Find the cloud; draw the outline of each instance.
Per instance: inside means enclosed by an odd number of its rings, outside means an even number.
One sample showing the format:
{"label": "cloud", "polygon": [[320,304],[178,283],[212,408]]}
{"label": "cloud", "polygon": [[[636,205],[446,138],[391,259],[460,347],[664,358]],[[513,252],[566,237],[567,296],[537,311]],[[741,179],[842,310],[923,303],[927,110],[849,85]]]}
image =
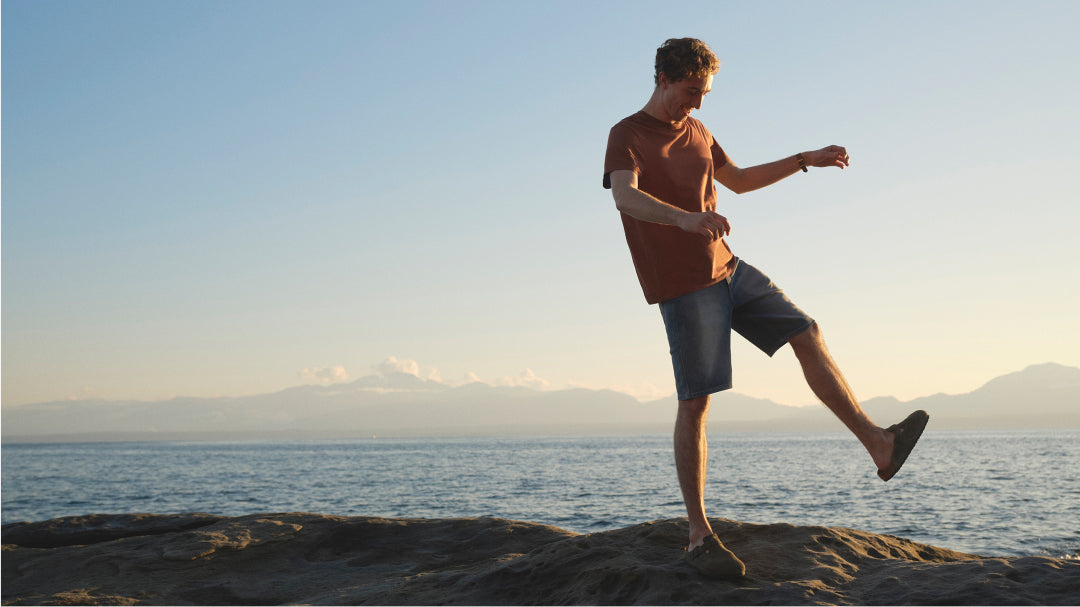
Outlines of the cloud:
{"label": "cloud", "polygon": [[401,374],[411,375],[419,378],[440,383],[444,383],[438,368],[427,368],[422,372],[420,365],[416,361],[407,359],[402,360],[392,356],[372,368],[380,375]]}
{"label": "cloud", "polygon": [[504,377],[497,382],[497,385],[504,386],[526,387],[538,390],[543,390],[549,388],[551,384],[548,380],[536,376],[532,369],[527,368],[519,374],[516,378]]}
{"label": "cloud", "polygon": [[79,393],[68,396],[67,400],[71,401],[86,400],[103,399],[104,395],[102,391],[94,387],[87,386],[83,386],[79,392]]}
{"label": "cloud", "polygon": [[551,382],[536,375],[532,369],[526,369],[515,377],[505,376],[494,382],[483,381],[475,372],[467,372],[461,381],[444,380],[437,368],[426,367],[422,368],[417,361],[409,359],[400,359],[391,356],[371,368],[378,374],[384,376],[399,374],[409,375],[448,386],[458,386],[476,382],[499,386],[518,387],[525,387],[538,390],[550,389]]}
{"label": "cloud", "polygon": [[298,373],[304,381],[325,384],[332,384],[347,381],[349,377],[343,366],[335,366],[331,367],[327,367],[305,368]]}
{"label": "cloud", "polygon": [[391,356],[379,364],[374,366],[374,370],[383,375],[399,373],[420,377],[420,368],[417,362],[413,360],[400,360],[393,356]]}

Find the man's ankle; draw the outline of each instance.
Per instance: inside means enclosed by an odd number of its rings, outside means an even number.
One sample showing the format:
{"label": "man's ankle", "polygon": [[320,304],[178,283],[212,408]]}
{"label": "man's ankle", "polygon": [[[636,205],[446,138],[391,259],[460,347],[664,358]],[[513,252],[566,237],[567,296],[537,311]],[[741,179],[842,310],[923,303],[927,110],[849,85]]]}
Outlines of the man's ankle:
{"label": "man's ankle", "polygon": [[703,544],[704,539],[714,534],[710,526],[706,526],[703,528],[691,528],[689,536],[689,549],[692,549]]}

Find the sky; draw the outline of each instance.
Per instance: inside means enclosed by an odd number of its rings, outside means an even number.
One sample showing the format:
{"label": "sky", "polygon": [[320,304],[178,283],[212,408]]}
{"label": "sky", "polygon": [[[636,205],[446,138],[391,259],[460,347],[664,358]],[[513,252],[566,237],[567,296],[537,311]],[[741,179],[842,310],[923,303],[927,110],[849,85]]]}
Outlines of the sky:
{"label": "sky", "polygon": [[[666,38],[690,36],[705,40],[724,63],[698,117],[738,165],[751,166],[836,143],[849,148],[849,169],[817,169],[741,197],[721,189],[718,209],[733,224],[729,244],[738,256],[766,272],[821,325],[830,350],[860,398],[970,392],[995,376],[1047,361],[1079,367],[1078,206],[1079,4],[1073,1],[835,2],[439,2],[6,0],[2,10],[2,406],[78,398],[147,400],[256,394],[398,370],[454,384],[473,380],[545,388],[610,388],[651,400],[675,393],[660,311],[643,300],[610,193],[600,187],[608,129],[643,106],[651,93],[654,49]],[[734,341],[734,391],[795,406],[814,402],[789,348],[769,358],[738,338]]]}

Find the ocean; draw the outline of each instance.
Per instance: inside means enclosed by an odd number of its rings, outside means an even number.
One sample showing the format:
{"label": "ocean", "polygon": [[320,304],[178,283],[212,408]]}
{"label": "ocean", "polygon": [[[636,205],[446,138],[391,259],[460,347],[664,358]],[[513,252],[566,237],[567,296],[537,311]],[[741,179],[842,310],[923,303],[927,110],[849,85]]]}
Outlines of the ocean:
{"label": "ocean", "polygon": [[[670,436],[645,436],[458,438],[377,438],[349,440],[4,444],[2,448],[2,521],[6,523],[97,513],[159,513],[204,512],[223,515],[299,511],[337,515],[418,518],[497,517],[549,524],[580,533],[608,530],[657,519],[686,516],[675,477]],[[789,434],[711,433],[706,503],[708,515],[755,523],[836,526],[905,537],[923,543],[986,556],[1045,556],[1080,559],[1080,430],[936,432],[930,429],[897,478],[882,484],[858,442],[847,433]]]}

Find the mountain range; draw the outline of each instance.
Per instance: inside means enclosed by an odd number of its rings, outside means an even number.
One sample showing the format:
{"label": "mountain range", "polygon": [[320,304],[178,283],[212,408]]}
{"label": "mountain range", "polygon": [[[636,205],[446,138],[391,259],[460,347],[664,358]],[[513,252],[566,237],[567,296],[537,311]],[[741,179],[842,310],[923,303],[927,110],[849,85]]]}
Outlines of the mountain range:
{"label": "mountain range", "polygon": [[[669,433],[676,410],[675,396],[645,403],[616,391],[583,389],[545,390],[474,383],[454,386],[404,373],[370,375],[346,384],[299,386],[271,394],[212,398],[175,398],[163,401],[71,400],[6,407],[1,410],[3,442],[30,442],[96,440],[183,440],[261,438],[338,438],[380,436],[542,434]],[[904,402],[891,397],[874,398],[862,404],[872,418],[883,427],[900,420],[915,408],[929,411],[933,429],[1043,428],[1080,427],[1080,369],[1049,362],[996,378],[970,393],[954,395],[938,394]],[[823,431],[844,429],[824,406],[794,407],[730,392],[715,395],[710,416],[710,431]]]}

